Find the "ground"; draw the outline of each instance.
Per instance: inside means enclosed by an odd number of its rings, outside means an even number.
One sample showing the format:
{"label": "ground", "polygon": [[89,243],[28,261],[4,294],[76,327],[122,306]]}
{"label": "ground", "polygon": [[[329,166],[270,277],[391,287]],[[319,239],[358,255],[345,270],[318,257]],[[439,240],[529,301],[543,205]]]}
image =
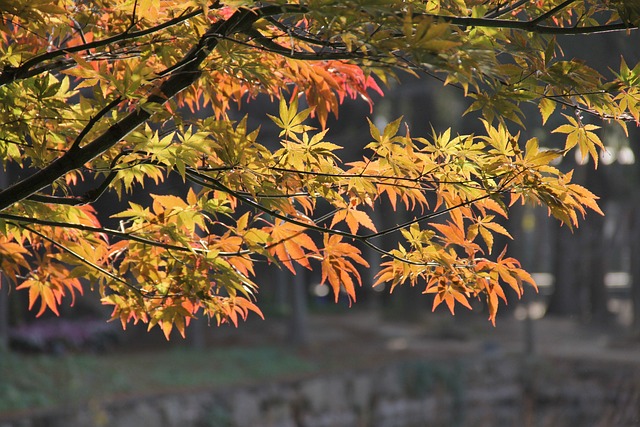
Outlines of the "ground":
{"label": "ground", "polygon": [[38,408],[52,408],[90,398],[126,398],[164,390],[172,392],[205,388],[227,387],[231,384],[263,383],[392,364],[402,360],[473,360],[477,356],[515,355],[526,360],[545,359],[580,360],[631,364],[640,368],[640,340],[631,338],[624,327],[616,326],[605,328],[586,325],[573,319],[541,318],[530,322],[516,318],[517,310],[502,316],[494,328],[479,312],[462,312],[454,317],[442,310],[435,313],[425,310],[411,322],[396,320],[367,306],[356,306],[348,310],[312,311],[308,319],[308,343],[294,345],[288,341],[287,318],[271,314],[264,321],[254,318],[236,328],[229,326],[201,328],[204,348],[196,349],[193,340],[198,328],[190,329],[187,341],[175,335],[168,343],[157,329],[149,333],[144,326],[132,328],[121,334],[122,340],[108,350],[89,354],[64,353],[50,356],[15,354],[0,358],[0,417],[20,417]]}

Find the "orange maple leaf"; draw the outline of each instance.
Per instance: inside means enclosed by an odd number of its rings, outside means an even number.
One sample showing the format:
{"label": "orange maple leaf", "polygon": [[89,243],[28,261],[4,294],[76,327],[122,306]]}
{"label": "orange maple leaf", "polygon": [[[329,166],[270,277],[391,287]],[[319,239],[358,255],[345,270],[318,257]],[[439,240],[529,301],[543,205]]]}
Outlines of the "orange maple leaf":
{"label": "orange maple leaf", "polygon": [[322,265],[322,276],[321,283],[328,281],[334,292],[336,303],[338,300],[340,291],[343,287],[349,298],[350,302],[356,300],[355,287],[353,278],[361,285],[361,277],[356,267],[350,260],[365,267],[369,267],[369,264],[360,256],[361,252],[354,246],[348,243],[342,242],[342,236],[336,235],[325,235],[324,242]]}
{"label": "orange maple leaf", "polygon": [[295,261],[306,268],[310,269],[311,267],[308,260],[309,256],[317,256],[319,251],[315,243],[306,233],[306,229],[302,226],[283,221],[279,224],[274,226],[268,231],[272,242],[269,246],[269,253],[274,256],[288,268],[291,272],[295,274],[295,270],[292,261]]}
{"label": "orange maple leaf", "polygon": [[338,211],[334,216],[330,227],[333,228],[338,223],[344,220],[347,224],[351,233],[352,234],[356,234],[360,226],[362,226],[374,232],[378,232],[372,220],[364,211],[360,211],[354,208],[349,207]]}

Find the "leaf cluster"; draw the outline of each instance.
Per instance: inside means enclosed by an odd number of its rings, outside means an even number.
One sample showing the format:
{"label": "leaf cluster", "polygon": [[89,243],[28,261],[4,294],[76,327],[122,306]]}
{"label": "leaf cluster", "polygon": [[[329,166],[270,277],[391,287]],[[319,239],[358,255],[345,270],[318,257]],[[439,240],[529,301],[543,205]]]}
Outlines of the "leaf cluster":
{"label": "leaf cluster", "polygon": [[[521,2],[448,0],[410,1],[380,0],[240,1],[105,0],[101,2],[0,0],[0,158],[6,169],[22,168],[0,192],[0,267],[15,287],[29,290],[30,307],[40,302],[39,314],[89,286],[98,289],[104,303],[113,306],[112,318],[158,325],[168,338],[174,327],[183,335],[190,320],[200,312],[220,323],[234,323],[259,309],[255,302],[259,284],[254,282],[258,262],[274,263],[295,273],[295,265],[320,269],[321,280],[354,302],[361,269],[369,266],[361,251],[374,250],[386,257],[376,283],[420,285],[434,297],[434,308],[444,302],[453,313],[456,303],[468,307],[473,298],[485,298],[492,322],[508,288],[521,297],[524,284],[534,282],[514,258],[495,248],[496,236],[512,237],[504,224],[513,203],[538,203],[567,226],[576,227],[588,209],[601,213],[595,195],[551,164],[555,158],[577,151],[596,162],[604,145],[597,120],[615,122],[626,131],[628,123],[640,122],[640,65],[629,66],[624,59],[605,76],[584,60],[564,58],[560,36],[634,30],[638,22],[634,2],[556,1]],[[468,113],[480,114],[484,133],[458,136],[454,130],[433,131],[430,138],[413,137],[400,118],[379,128],[370,121],[362,159],[344,164],[326,123],[346,98],[362,98],[372,107],[374,97],[396,81],[399,72],[425,76],[456,87],[469,102]],[[279,131],[269,138],[246,117],[236,120],[231,109],[261,95],[277,101],[278,111],[269,117]],[[524,104],[537,105],[542,126],[553,125],[560,149],[546,149],[535,139],[521,138],[518,129],[524,128]],[[117,229],[105,227],[94,205],[107,192],[131,201],[112,218],[121,222]],[[371,212],[384,204],[411,212],[408,221],[383,228]],[[149,193],[148,185],[161,183],[173,174],[189,185],[174,194]],[[396,249],[384,250],[380,242],[392,233],[400,239]]]}

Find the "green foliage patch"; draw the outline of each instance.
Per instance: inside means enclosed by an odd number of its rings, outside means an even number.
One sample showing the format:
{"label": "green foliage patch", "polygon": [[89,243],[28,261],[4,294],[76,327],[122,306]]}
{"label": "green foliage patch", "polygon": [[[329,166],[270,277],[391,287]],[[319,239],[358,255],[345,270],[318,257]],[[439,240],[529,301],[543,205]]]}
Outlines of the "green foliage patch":
{"label": "green foliage patch", "polygon": [[0,413],[77,404],[108,398],[199,388],[212,388],[265,380],[314,371],[317,367],[283,348],[267,347],[241,348],[194,350],[182,348],[173,350],[127,354],[93,355],[69,355],[62,357],[44,355],[28,356],[17,354],[3,354],[0,358]]}

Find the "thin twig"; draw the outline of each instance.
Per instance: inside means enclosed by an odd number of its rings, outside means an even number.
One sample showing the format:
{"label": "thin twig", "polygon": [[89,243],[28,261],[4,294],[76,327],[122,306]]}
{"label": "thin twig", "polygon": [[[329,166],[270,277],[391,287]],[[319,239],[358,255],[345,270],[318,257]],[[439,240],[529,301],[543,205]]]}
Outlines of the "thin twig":
{"label": "thin twig", "polygon": [[[53,227],[66,228],[95,233],[100,233],[109,235],[164,249],[191,253],[206,254],[211,250],[200,248],[195,248],[170,244],[160,242],[146,238],[127,232],[112,229],[104,227],[95,227],[82,224],[61,222],[36,218],[23,217],[4,213],[0,213],[0,219],[2,219],[17,223],[17,225],[22,227],[24,223],[31,224],[35,224]],[[243,254],[243,252],[216,252],[217,255],[223,257],[237,256]]]}
{"label": "thin twig", "polygon": [[84,264],[107,276],[113,280],[123,284],[138,294],[139,296],[144,297],[144,293],[138,288],[96,264],[88,260],[76,252],[60,243],[46,236],[42,233],[34,229],[23,224],[15,224],[18,226],[32,233],[37,235],[80,261]]}
{"label": "thin twig", "polygon": [[78,135],[70,147],[69,152],[73,152],[78,150],[80,148],[80,144],[84,138],[90,131],[96,123],[100,121],[105,115],[119,104],[123,99],[119,96],[118,96],[101,109],[95,116],[90,117],[89,121]]}

